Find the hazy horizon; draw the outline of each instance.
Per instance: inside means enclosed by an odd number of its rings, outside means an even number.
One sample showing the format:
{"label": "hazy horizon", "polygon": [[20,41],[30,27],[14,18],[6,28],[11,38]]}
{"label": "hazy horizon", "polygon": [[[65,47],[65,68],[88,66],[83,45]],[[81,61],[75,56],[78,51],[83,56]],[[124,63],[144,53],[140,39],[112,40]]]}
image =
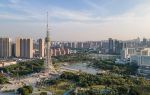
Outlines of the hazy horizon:
{"label": "hazy horizon", "polygon": [[46,12],[49,11],[49,21],[51,32],[51,36],[52,40],[65,41],[92,41],[107,40],[108,38],[112,38],[121,40],[125,40],[134,39],[138,37],[143,38],[150,38],[150,26],[149,28],[150,22],[150,1],[148,0],[92,0],[0,0],[0,37],[9,37],[13,38],[18,37],[32,37],[33,39],[38,38],[44,38],[46,30]]}

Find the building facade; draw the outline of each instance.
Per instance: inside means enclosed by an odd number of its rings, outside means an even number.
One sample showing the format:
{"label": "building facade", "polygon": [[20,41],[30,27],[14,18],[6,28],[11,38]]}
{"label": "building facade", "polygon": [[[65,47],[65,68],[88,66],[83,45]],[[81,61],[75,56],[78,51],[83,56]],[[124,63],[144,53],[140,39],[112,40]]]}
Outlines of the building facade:
{"label": "building facade", "polygon": [[11,45],[10,38],[0,38],[0,58],[6,58],[11,57]]}
{"label": "building facade", "polygon": [[15,57],[26,58],[33,58],[33,40],[29,38],[17,38],[16,41],[16,50],[14,51],[16,51],[15,55],[17,56]]}
{"label": "building facade", "polygon": [[39,57],[44,57],[44,50],[45,46],[44,48],[45,43],[44,45],[44,40],[43,39],[39,39],[38,41],[38,45]]}

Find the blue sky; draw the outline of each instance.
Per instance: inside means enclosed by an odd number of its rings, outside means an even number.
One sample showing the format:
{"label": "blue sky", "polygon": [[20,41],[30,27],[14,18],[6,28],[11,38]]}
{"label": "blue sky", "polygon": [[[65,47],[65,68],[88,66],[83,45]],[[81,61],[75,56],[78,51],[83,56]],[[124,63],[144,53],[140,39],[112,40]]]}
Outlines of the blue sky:
{"label": "blue sky", "polygon": [[110,37],[123,40],[130,39],[138,37],[145,37],[150,38],[150,26],[149,28],[150,22],[150,0],[0,0],[0,35],[3,37],[9,37],[13,38],[18,37],[25,37],[40,38],[44,38],[46,29],[45,23],[46,21],[46,12],[49,11],[49,20],[52,40],[69,40],[73,41],[86,40],[102,40],[106,39]]}

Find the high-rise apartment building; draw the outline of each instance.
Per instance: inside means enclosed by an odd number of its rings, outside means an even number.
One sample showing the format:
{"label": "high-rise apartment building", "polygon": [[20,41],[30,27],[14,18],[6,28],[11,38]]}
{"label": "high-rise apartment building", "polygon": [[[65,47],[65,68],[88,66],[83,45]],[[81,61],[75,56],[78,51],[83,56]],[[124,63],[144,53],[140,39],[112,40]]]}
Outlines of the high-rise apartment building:
{"label": "high-rise apartment building", "polygon": [[16,48],[15,53],[16,57],[27,58],[33,58],[33,40],[29,38],[28,39],[18,38],[16,40]]}
{"label": "high-rise apartment building", "polygon": [[83,48],[83,42],[77,42],[77,48]]}
{"label": "high-rise apartment building", "polygon": [[119,55],[121,52],[123,48],[123,43],[121,41],[117,40],[115,40],[114,43],[114,54],[115,54]]}
{"label": "high-rise apartment building", "polygon": [[27,39],[27,58],[33,58],[33,40],[31,39]]}
{"label": "high-rise apartment building", "polygon": [[11,47],[10,38],[0,38],[0,58],[7,58],[11,56]]}
{"label": "high-rise apartment building", "polygon": [[15,43],[11,43],[11,56],[14,57],[15,57],[15,53],[16,49],[14,48],[16,48],[16,44]]}
{"label": "high-rise apartment building", "polygon": [[21,39],[19,38],[16,39],[15,50],[15,55],[16,57],[20,57],[20,49],[21,51],[20,47],[20,43]]}
{"label": "high-rise apartment building", "polygon": [[44,44],[44,40],[43,39],[39,39],[38,41],[38,45],[39,57],[44,57],[44,47],[45,49]]}
{"label": "high-rise apartment building", "polygon": [[113,54],[114,48],[113,39],[111,38],[109,38],[109,54]]}
{"label": "high-rise apartment building", "polygon": [[147,44],[147,40],[148,39],[144,38],[143,37],[142,46],[146,46]]}

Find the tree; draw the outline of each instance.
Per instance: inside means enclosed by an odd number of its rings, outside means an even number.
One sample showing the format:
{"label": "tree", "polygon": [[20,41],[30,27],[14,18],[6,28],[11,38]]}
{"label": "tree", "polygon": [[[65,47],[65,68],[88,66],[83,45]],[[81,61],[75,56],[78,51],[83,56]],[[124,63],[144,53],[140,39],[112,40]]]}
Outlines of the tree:
{"label": "tree", "polygon": [[19,94],[24,95],[28,95],[33,92],[33,90],[32,86],[23,86],[25,87],[18,88],[17,91]]}
{"label": "tree", "polygon": [[47,95],[47,92],[41,92],[40,95]]}
{"label": "tree", "polygon": [[23,88],[18,88],[17,92],[19,93],[17,94],[25,95],[29,95],[29,92],[27,88],[25,88],[21,87]]}
{"label": "tree", "polygon": [[132,87],[129,91],[129,95],[141,95],[138,91],[138,90]]}
{"label": "tree", "polygon": [[27,88],[23,88],[22,93],[21,95],[29,95],[29,90]]}
{"label": "tree", "polygon": [[24,86],[24,88],[27,88],[30,94],[31,93],[33,92],[33,87],[31,86]]}
{"label": "tree", "polygon": [[0,84],[3,84],[8,82],[8,80],[4,75],[0,73]]}

